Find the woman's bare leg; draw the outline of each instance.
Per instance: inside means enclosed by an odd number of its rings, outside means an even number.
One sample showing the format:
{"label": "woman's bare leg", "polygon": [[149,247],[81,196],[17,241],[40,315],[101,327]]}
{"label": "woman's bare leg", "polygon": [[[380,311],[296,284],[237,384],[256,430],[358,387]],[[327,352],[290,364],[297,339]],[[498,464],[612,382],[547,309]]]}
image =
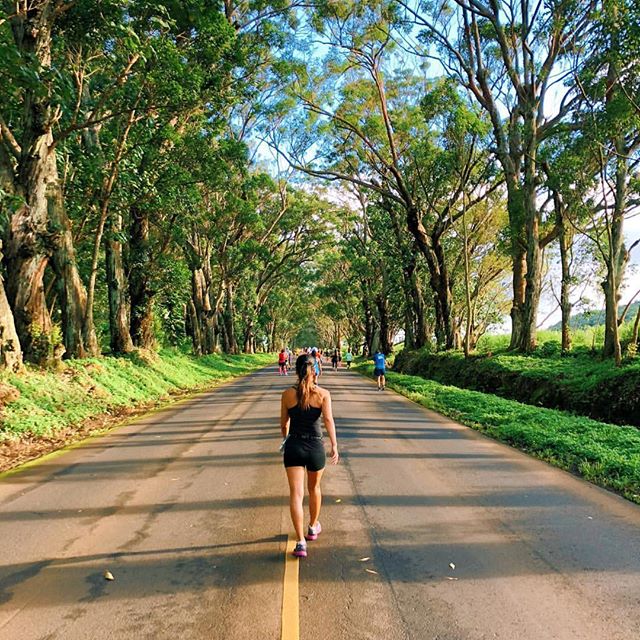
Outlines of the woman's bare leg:
{"label": "woman's bare leg", "polygon": [[324,469],[316,472],[308,471],[308,482],[309,500],[310,522],[310,526],[315,527],[317,524],[321,507],[322,497],[320,485],[320,482]]}
{"label": "woman's bare leg", "polygon": [[294,467],[286,467],[286,471],[290,490],[290,512],[296,534],[297,542],[304,541],[304,526],[303,522],[304,518],[303,504],[304,494],[304,467],[298,466]]}

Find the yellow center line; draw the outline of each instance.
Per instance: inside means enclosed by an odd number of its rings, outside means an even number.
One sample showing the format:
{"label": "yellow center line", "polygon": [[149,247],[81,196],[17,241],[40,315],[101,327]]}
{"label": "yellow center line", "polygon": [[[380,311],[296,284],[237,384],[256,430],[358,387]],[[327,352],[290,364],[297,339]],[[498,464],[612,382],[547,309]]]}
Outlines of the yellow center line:
{"label": "yellow center line", "polygon": [[295,538],[289,534],[285,551],[285,565],[283,594],[281,640],[299,640],[299,560],[292,555],[296,542]]}

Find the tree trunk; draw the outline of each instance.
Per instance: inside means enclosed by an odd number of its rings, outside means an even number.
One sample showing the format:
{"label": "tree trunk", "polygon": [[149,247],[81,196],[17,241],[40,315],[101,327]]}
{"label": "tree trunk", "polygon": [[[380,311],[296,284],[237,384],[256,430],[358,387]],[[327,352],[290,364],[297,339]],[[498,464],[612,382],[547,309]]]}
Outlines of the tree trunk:
{"label": "tree trunk", "polygon": [[536,167],[537,137],[536,114],[533,109],[526,114],[524,129],[527,141],[524,157],[523,208],[525,216],[527,243],[526,266],[527,264],[525,295],[523,310],[522,336],[518,345],[519,350],[526,353],[532,352],[536,348],[537,316],[542,284],[542,252],[539,235],[540,217],[536,201]]}
{"label": "tree trunk", "polygon": [[[22,366],[22,352],[20,343],[16,329],[12,311],[7,298],[2,277],[0,275],[0,370],[7,370],[13,372],[18,371]],[[3,244],[0,241],[0,250]],[[0,261],[3,255],[0,252]]]}
{"label": "tree trunk", "polygon": [[111,354],[121,354],[131,352],[134,348],[130,333],[126,278],[123,266],[122,245],[119,240],[122,228],[122,218],[120,214],[111,211],[107,220],[107,231],[105,237],[105,265],[108,293],[110,340]]}
{"label": "tree trunk", "polygon": [[205,338],[203,331],[205,327],[205,309],[207,294],[206,286],[204,280],[204,275],[201,268],[193,268],[191,271],[191,298],[189,301],[189,307],[191,311],[192,338],[193,342],[193,351],[195,355],[200,356],[206,353]]}
{"label": "tree trunk", "polygon": [[559,241],[562,273],[560,299],[561,319],[562,353],[568,353],[571,349],[572,345],[570,324],[570,320],[572,308],[570,297],[571,273],[571,254],[573,239],[573,233],[572,229],[566,220],[562,210],[561,203],[558,202],[556,207],[557,213],[557,222],[560,230]]}
{"label": "tree trunk", "polygon": [[185,322],[186,333],[191,336],[193,354],[197,356],[203,355],[203,339],[198,314],[194,300],[193,295],[187,306],[187,316],[188,322]]}
{"label": "tree trunk", "polygon": [[429,342],[430,332],[427,321],[424,297],[422,291],[417,275],[415,270],[412,275],[411,285],[411,291],[413,300],[413,304],[416,321],[415,342],[417,349],[421,348]]}
{"label": "tree trunk", "polygon": [[[54,233],[49,224],[49,205],[55,202],[57,187],[56,155],[52,131],[54,112],[51,102],[51,87],[48,81],[44,81],[35,89],[26,89],[24,96],[24,113],[22,143],[13,192],[23,199],[24,204],[13,213],[10,221],[6,254],[7,274],[7,295],[14,314],[15,325],[26,360],[42,364],[52,358],[54,347],[51,337],[52,321],[46,304],[43,280],[45,271],[55,246]],[[53,3],[44,3],[31,9],[20,8],[11,22],[15,43],[23,58],[33,66],[32,71],[39,74],[48,72],[51,65],[51,31],[55,18]]]}
{"label": "tree trunk", "polygon": [[472,350],[471,339],[473,323],[471,299],[470,267],[468,239],[468,231],[466,217],[466,202],[465,200],[466,194],[463,193],[463,200],[462,204],[463,208],[462,222],[463,228],[464,273],[465,281],[465,296],[466,318],[464,345],[464,352],[465,358],[468,358],[471,350]]}
{"label": "tree trunk", "polygon": [[[605,297],[605,332],[603,353],[604,357],[614,357],[617,365],[621,365],[622,357],[617,314],[620,297],[620,290],[629,256],[624,243],[624,221],[627,205],[627,184],[629,172],[629,152],[623,135],[617,135],[613,141],[616,152],[616,174],[613,209],[609,230],[608,253],[606,261],[607,274],[603,286]],[[619,81],[619,74],[616,60],[610,64],[608,75],[608,82],[609,90],[606,98],[608,103],[616,97],[612,90]],[[618,42],[614,37],[614,51]]]}
{"label": "tree trunk", "polygon": [[452,310],[452,295],[448,278],[448,271],[444,259],[444,253],[438,241],[425,255],[430,276],[429,282],[432,291],[436,324],[435,329],[436,340],[438,347],[446,349],[454,349],[456,338]]}
{"label": "tree trunk", "polygon": [[610,269],[606,279],[602,284],[605,295],[605,338],[603,352],[604,357],[614,357],[617,365],[621,363],[621,349],[619,337],[619,329],[617,315],[619,296],[618,290],[619,286],[616,271],[615,269]]}
{"label": "tree trunk", "polygon": [[539,304],[541,289],[542,265],[542,252],[539,243],[537,239],[532,239],[528,253],[526,282],[525,303],[523,309],[523,322],[522,333],[519,350],[525,353],[530,353],[535,349],[537,342],[537,312]]}
{"label": "tree trunk", "polygon": [[522,341],[524,326],[524,306],[526,282],[526,251],[521,249],[518,242],[512,240],[512,282],[513,294],[512,307],[510,313],[512,324],[510,343],[509,350],[517,350]]}
{"label": "tree trunk", "polygon": [[[50,259],[52,242],[48,230],[48,187],[45,176],[47,162],[38,163],[26,161],[23,169],[26,184],[24,190],[25,205],[20,208],[12,215],[6,257],[8,278],[7,283],[7,295],[14,313],[15,325],[27,361],[41,364],[48,360],[51,343],[52,322],[46,302],[44,283],[44,273]],[[39,152],[48,153],[41,148],[47,145],[46,141],[41,141]]]}
{"label": "tree trunk", "polygon": [[130,263],[129,284],[131,311],[131,335],[134,346],[142,348],[153,348],[155,344],[155,338],[153,330],[153,300],[155,292],[151,289],[151,276],[150,271],[151,261],[151,254],[148,213],[141,210],[137,205],[132,205],[131,210],[130,243]]}
{"label": "tree trunk", "polygon": [[374,326],[372,310],[366,293],[362,301],[365,321],[365,338],[362,355],[365,356],[369,355],[373,352],[374,330]]}
{"label": "tree trunk", "polygon": [[387,284],[386,274],[383,269],[382,290],[375,298],[376,309],[378,313],[379,327],[379,345],[383,353],[388,354],[392,353],[392,339],[390,326],[389,309],[387,294],[388,282]]}
{"label": "tree trunk", "polygon": [[[0,274],[0,370],[5,369],[11,371],[17,371],[22,367],[23,359],[23,354],[15,324],[13,312],[9,304],[3,279]],[[12,161],[5,150],[4,145],[0,144],[0,189],[8,194],[14,194],[14,179]],[[2,239],[0,239],[0,269],[3,258],[2,249]],[[0,196],[0,205],[2,201]]]}
{"label": "tree trunk", "polygon": [[454,322],[453,311],[453,299],[452,288],[447,264],[443,247],[439,236],[432,236],[433,249],[437,262],[439,275],[436,290],[436,294],[439,299],[441,312],[442,316],[441,321],[444,332],[445,341],[444,345],[446,349],[456,348],[458,340]]}
{"label": "tree trunk", "polygon": [[435,330],[437,345],[446,349],[452,349],[456,343],[455,330],[452,313],[452,295],[447,265],[441,239],[438,234],[428,235],[421,221],[419,211],[414,207],[407,207],[407,224],[414,238],[416,245],[426,260],[430,275],[430,285],[432,290],[436,323]]}
{"label": "tree trunk", "polygon": [[633,327],[631,340],[630,345],[637,345],[639,341],[640,317],[640,304],[639,306],[636,315]]}
{"label": "tree trunk", "polygon": [[404,340],[404,348],[410,350],[414,350],[416,347],[415,335],[414,331],[415,321],[413,313],[411,296],[405,293],[405,310],[404,331],[405,335]]}
{"label": "tree trunk", "polygon": [[192,325],[191,335],[193,340],[194,354],[210,354],[215,352],[217,344],[218,307],[219,301],[213,301],[211,292],[212,286],[211,259],[209,244],[194,230],[190,241],[185,247],[185,255],[191,271],[191,296],[189,317]]}
{"label": "tree trunk", "polygon": [[225,328],[225,334],[224,350],[226,353],[235,354],[238,352],[238,348],[235,333],[234,321],[235,317],[234,300],[234,288],[232,283],[227,282],[225,288],[225,303],[223,315],[223,320]]}
{"label": "tree trunk", "polygon": [[244,341],[243,349],[244,353],[250,354],[255,352],[255,348],[254,346],[255,342],[254,331],[254,316],[250,311],[251,315],[248,319],[247,317],[247,322],[245,330]]}
{"label": "tree trunk", "polygon": [[95,330],[93,315],[93,302],[88,304],[87,293],[78,270],[70,222],[65,211],[61,190],[58,186],[50,207],[51,223],[60,230],[61,235],[52,256],[52,265],[56,274],[62,317],[62,330],[67,357],[81,358],[98,356],[100,351]]}
{"label": "tree trunk", "polygon": [[219,316],[220,337],[221,343],[221,348],[224,353],[229,353],[229,340],[227,334],[227,326],[226,326],[224,309],[220,311]]}
{"label": "tree trunk", "polygon": [[377,296],[376,303],[380,324],[380,347],[383,353],[387,354],[391,354],[393,350],[390,332],[388,301],[384,293]]}
{"label": "tree trunk", "polygon": [[[505,184],[507,192],[507,208],[509,220],[510,242],[510,249],[512,265],[512,290],[513,294],[510,315],[512,323],[509,350],[518,350],[521,343],[524,329],[524,311],[526,284],[527,262],[526,240],[524,220],[525,218],[522,191],[519,184],[519,177],[509,167],[519,165],[519,158],[510,158],[506,153],[500,156],[501,163],[505,172]],[[514,147],[518,148],[518,143],[514,143]]]}
{"label": "tree trunk", "polygon": [[405,349],[416,349],[416,328],[417,322],[415,304],[415,292],[411,290],[417,285],[415,274],[416,270],[416,256],[407,245],[407,241],[403,236],[403,232],[395,209],[392,203],[387,200],[383,199],[383,206],[390,218],[395,237],[398,250],[402,258],[403,266],[403,277],[402,281],[405,297]]}
{"label": "tree trunk", "polygon": [[212,307],[209,292],[210,282],[208,282],[205,266],[203,264],[203,268],[193,268],[191,281],[192,289],[191,305],[194,313],[193,318],[194,328],[193,337],[197,339],[197,345],[194,340],[194,348],[197,354],[210,354],[215,352],[216,342],[216,315]]}
{"label": "tree trunk", "polygon": [[404,341],[406,349],[415,349],[417,346],[416,336],[417,326],[417,321],[415,305],[415,293],[412,289],[417,284],[415,275],[416,267],[416,263],[415,256],[411,256],[405,265],[403,271],[403,284],[405,303],[405,323],[405,339]]}

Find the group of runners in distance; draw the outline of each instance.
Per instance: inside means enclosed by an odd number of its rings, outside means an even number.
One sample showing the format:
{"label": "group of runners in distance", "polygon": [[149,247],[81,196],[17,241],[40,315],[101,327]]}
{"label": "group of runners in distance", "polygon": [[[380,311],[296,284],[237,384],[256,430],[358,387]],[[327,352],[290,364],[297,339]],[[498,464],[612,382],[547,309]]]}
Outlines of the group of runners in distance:
{"label": "group of runners in distance", "polygon": [[[287,346],[278,353],[278,359],[279,375],[288,375],[288,371],[292,368],[293,353]],[[322,374],[323,358],[326,357],[323,351],[315,347],[308,347],[300,352],[312,356],[317,362],[318,375]],[[337,349],[334,350],[330,357],[332,370],[337,371],[340,364],[343,360],[342,353]],[[344,358],[345,368],[350,369],[354,359],[353,353],[348,348]],[[384,358],[384,354],[377,352],[374,357],[374,362],[376,356]],[[385,388],[383,383],[382,388]],[[378,368],[376,363],[376,369]]]}
{"label": "group of runners in distance", "polygon": [[[283,441],[281,446],[290,492],[290,512],[296,535],[296,543],[292,554],[300,558],[307,557],[307,542],[317,539],[322,530],[319,518],[322,499],[320,483],[327,459],[323,441],[322,422],[328,434],[330,442],[329,461],[336,465],[339,460],[338,445],[330,392],[317,384],[323,370],[323,352],[315,347],[310,347],[295,356],[297,383],[282,392],[280,424]],[[382,352],[378,351],[373,355],[374,373],[379,391],[385,391],[386,358]],[[279,375],[288,375],[294,355],[288,348],[283,348],[278,355]],[[304,502],[305,471],[309,498],[309,524],[305,535],[304,526]],[[335,349],[330,357],[332,370],[337,371],[342,358],[340,350]],[[349,348],[344,357],[346,368],[350,368],[355,357]]]}

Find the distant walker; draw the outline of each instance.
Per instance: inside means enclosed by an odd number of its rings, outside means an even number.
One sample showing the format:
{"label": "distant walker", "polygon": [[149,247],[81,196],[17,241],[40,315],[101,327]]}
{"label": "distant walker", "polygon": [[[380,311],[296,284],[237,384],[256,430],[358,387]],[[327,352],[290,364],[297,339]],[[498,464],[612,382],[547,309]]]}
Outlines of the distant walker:
{"label": "distant walker", "polygon": [[377,379],[377,385],[379,391],[384,391],[386,381],[385,377],[386,367],[386,360],[385,356],[382,352],[378,350],[373,356],[374,366],[374,375]]}

